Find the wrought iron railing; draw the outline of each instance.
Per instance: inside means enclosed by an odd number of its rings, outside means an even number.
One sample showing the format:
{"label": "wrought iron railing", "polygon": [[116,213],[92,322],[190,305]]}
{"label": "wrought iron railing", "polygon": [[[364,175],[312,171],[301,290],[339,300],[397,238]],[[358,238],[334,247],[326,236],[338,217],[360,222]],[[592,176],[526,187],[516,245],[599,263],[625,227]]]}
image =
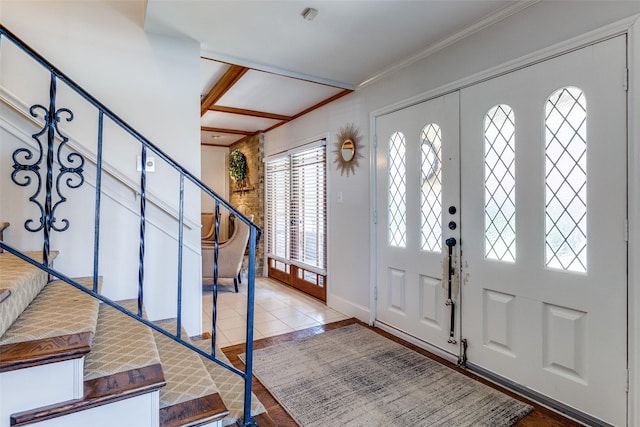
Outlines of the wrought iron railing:
{"label": "wrought iron railing", "polygon": [[[47,70],[50,75],[48,108],[40,104],[31,105],[29,112],[35,119],[42,112],[44,121],[43,129],[31,135],[36,145],[36,149],[22,147],[15,150],[12,157],[13,162],[12,181],[22,187],[36,187],[28,200],[35,205],[41,216],[37,219],[27,219],[23,227],[30,232],[43,232],[43,257],[41,262],[32,258],[4,242],[0,242],[0,247],[29,263],[43,270],[144,324],[238,375],[244,380],[244,402],[243,417],[239,422],[246,426],[258,425],[251,417],[252,353],[256,258],[256,248],[261,235],[261,229],[212,190],[195,176],[124,121],[48,61],[0,24],[0,46],[9,41]],[[103,140],[105,117],[140,144],[141,171],[139,186],[135,189],[139,196],[139,265],[138,269],[137,312],[132,312],[98,292],[100,257],[100,232],[103,160],[103,148],[107,142]],[[65,232],[70,226],[69,220],[56,218],[56,209],[67,201],[67,195],[63,194],[63,183],[70,191],[81,187],[85,181],[85,157],[67,147],[69,139],[59,128],[60,120],[72,121],[75,115],[69,108],[57,108],[57,83],[62,82],[91,105],[97,112],[98,122],[95,187],[93,261],[93,289],[88,289],[63,273],[52,268],[50,254],[51,232]],[[143,317],[145,269],[145,259],[147,187],[146,165],[148,152],[152,153],[179,174],[179,196],[177,218],[178,225],[177,236],[177,327],[175,333],[165,330]],[[203,194],[214,201],[215,221],[213,279],[214,303],[212,307],[212,353],[200,350],[182,337],[183,258],[185,219],[185,181],[196,187]],[[221,207],[249,226],[247,290],[246,345],[245,371],[240,370],[217,358],[215,352],[218,280],[218,249],[220,233],[220,213]]]}

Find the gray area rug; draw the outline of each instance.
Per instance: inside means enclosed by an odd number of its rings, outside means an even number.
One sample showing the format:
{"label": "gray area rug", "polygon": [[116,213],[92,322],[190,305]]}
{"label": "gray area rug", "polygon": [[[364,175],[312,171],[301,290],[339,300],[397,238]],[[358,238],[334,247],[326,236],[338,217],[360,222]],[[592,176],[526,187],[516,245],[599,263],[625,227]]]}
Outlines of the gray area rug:
{"label": "gray area rug", "polygon": [[254,373],[291,416],[302,426],[510,426],[529,413],[532,407],[461,374],[359,325],[354,324],[301,340],[274,345],[254,352]]}

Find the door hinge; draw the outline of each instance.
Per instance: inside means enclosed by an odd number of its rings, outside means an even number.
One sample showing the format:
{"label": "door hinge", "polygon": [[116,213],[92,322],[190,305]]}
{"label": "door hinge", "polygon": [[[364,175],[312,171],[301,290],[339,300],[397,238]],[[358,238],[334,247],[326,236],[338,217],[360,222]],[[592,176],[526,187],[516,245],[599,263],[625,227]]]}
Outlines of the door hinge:
{"label": "door hinge", "polygon": [[629,224],[628,219],[625,219],[624,222],[624,239],[627,243],[629,240]]}
{"label": "door hinge", "polygon": [[376,224],[377,224],[377,212],[375,209],[373,212],[373,223]]}
{"label": "door hinge", "polygon": [[374,134],[373,137],[373,141],[374,149],[377,149],[377,144],[378,146],[377,139],[377,134]]}
{"label": "door hinge", "polygon": [[378,290],[377,286],[375,287],[374,288],[374,301],[377,301],[378,299]]}
{"label": "door hinge", "polygon": [[629,369],[626,369],[626,372],[625,391],[628,393],[630,389],[630,373]]}
{"label": "door hinge", "polygon": [[626,91],[628,90],[628,86],[629,72],[628,68],[625,68],[623,72],[623,90]]}

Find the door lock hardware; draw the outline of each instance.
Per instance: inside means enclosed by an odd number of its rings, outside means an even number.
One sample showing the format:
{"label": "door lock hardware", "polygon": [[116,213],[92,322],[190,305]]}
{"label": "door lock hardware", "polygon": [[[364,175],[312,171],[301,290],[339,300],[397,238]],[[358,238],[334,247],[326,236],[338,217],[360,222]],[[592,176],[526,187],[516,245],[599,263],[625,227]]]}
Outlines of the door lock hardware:
{"label": "door lock hardware", "polygon": [[455,238],[451,237],[446,240],[445,243],[448,248],[448,297],[445,305],[450,307],[451,311],[450,326],[450,332],[449,336],[448,343],[453,344],[458,343],[455,339],[455,302],[452,297],[452,277],[454,273],[453,264],[453,248],[457,242]]}

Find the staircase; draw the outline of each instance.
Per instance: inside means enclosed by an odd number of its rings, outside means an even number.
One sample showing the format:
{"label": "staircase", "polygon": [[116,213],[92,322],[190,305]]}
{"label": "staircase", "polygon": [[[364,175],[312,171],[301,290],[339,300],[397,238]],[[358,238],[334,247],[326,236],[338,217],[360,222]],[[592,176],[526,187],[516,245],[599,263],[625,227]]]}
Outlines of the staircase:
{"label": "staircase", "polygon": [[[253,305],[255,282],[255,253],[260,229],[205,185],[0,24],[0,37],[3,49],[7,40],[45,69],[50,75],[48,108],[36,103],[28,111],[42,128],[32,133],[33,145],[16,149],[6,162],[13,162],[12,181],[20,187],[31,187],[32,195],[25,201],[10,200],[18,211],[32,212],[35,204],[41,218],[24,220],[24,229],[9,227],[9,223],[0,221],[0,427],[18,426],[167,427],[182,426],[273,425],[264,408],[251,392]],[[137,295],[132,299],[114,300],[106,296],[102,289],[113,285],[113,270],[101,268],[101,207],[103,166],[104,124],[106,119],[139,144],[141,164],[146,165],[147,154],[152,154],[179,178],[179,198],[162,211],[176,229],[163,232],[175,240],[177,257],[174,267],[178,273],[174,290],[168,295],[149,295],[149,265],[145,250],[148,239],[149,208],[163,205],[148,195],[146,169],[141,167],[139,181],[133,189],[139,202]],[[81,240],[92,241],[93,261],[86,266],[86,277],[70,277],[57,269],[55,263],[65,261],[66,247],[51,249],[53,234],[68,231],[71,221],[55,217],[57,208],[68,201],[64,190],[71,192],[83,185],[88,168],[84,156],[68,144],[69,139],[61,130],[61,114],[74,115],[69,109],[56,107],[58,81],[88,102],[98,113],[97,153],[93,153],[95,173],[95,203],[82,214],[95,219],[94,230]],[[244,371],[235,368],[216,345],[217,277],[219,222],[222,209],[250,226],[248,275],[246,367]],[[216,222],[212,340],[191,341],[184,327],[182,300],[187,242],[185,236],[190,231],[185,214],[186,185],[214,201]],[[148,316],[146,311],[158,312],[156,300],[162,296],[175,301],[176,307],[168,318],[159,319]],[[42,235],[41,250],[28,252],[17,249],[24,233]],[[125,179],[116,180],[118,185],[132,185]]]}

